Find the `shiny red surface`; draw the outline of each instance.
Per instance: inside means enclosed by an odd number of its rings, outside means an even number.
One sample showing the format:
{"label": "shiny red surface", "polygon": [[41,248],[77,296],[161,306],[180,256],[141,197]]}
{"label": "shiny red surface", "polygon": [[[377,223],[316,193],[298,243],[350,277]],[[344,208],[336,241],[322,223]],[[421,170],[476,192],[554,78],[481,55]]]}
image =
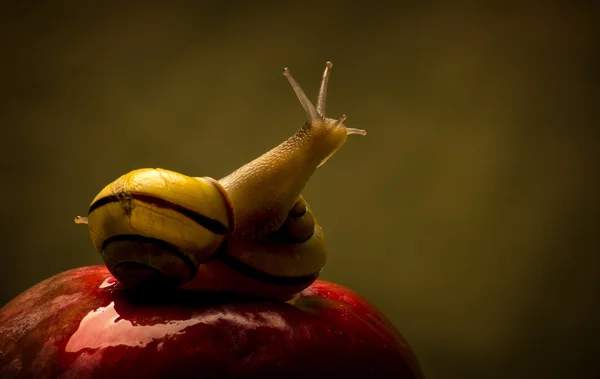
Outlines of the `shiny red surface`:
{"label": "shiny red surface", "polygon": [[373,378],[422,378],[416,358],[403,338],[384,316],[353,291],[332,283],[318,280],[291,303],[243,299],[222,295],[183,292],[139,295],[120,287],[103,266],[89,266],[65,272],[40,283],[18,296],[0,310],[0,378],[202,378],[249,377],[272,378],[319,377],[326,375]]}

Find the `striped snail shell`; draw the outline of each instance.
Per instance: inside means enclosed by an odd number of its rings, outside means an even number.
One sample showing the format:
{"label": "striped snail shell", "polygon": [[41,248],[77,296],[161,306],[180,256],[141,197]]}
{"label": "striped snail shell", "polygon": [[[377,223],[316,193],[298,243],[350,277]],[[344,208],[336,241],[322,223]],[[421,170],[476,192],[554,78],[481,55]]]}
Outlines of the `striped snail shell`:
{"label": "striped snail shell", "polygon": [[179,287],[190,290],[226,291],[250,295],[286,299],[303,290],[317,278],[327,258],[323,232],[301,192],[313,172],[343,145],[349,134],[366,135],[365,130],[344,127],[345,115],[336,120],[325,117],[325,105],[331,62],[327,62],[315,108],[286,68],[283,72],[310,118],[302,128],[286,141],[220,180],[204,177],[192,177],[164,169],[138,169],[124,175],[105,187],[92,201],[87,217],[76,217],[75,222],[86,224],[92,241],[112,275],[125,286],[135,288]]}

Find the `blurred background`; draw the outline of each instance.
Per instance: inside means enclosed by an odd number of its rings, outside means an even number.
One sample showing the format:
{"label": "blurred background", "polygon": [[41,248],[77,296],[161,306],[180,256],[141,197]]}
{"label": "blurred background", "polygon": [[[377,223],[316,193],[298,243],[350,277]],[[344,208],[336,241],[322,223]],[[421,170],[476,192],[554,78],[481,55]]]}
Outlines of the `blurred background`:
{"label": "blurred background", "polygon": [[429,378],[599,378],[600,370],[598,219],[598,130],[600,55],[597,23],[600,8],[571,3],[539,5],[448,2],[398,2],[394,5],[326,2],[148,2],[140,6],[94,1],[58,1],[41,3],[5,2],[1,16],[0,106],[3,219],[0,300],[4,303],[34,284],[66,269],[101,263],[84,227],[73,224],[73,216],[85,214],[93,197],[105,185],[132,169],[158,166],[194,176],[221,177],[286,139],[305,122],[306,115],[281,72],[285,65],[314,100],[326,59],[334,62],[327,110],[330,117],[348,114],[346,126],[367,129],[367,137],[351,136],[345,146],[314,175],[304,192],[326,233],[330,254],[323,278],[351,287],[379,307],[408,339]]}

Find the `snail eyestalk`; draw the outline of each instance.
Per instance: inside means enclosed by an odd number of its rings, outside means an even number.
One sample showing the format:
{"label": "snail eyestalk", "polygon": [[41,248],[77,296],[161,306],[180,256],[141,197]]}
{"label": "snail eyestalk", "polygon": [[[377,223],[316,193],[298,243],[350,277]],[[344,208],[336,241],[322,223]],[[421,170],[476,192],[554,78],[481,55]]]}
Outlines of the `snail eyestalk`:
{"label": "snail eyestalk", "polygon": [[75,223],[78,224],[88,224],[88,218],[86,217],[80,216],[76,216],[74,220]]}
{"label": "snail eyestalk", "polygon": [[288,80],[293,89],[301,103],[307,114],[311,123],[322,122],[323,118],[308,98],[302,89],[290,73],[287,67],[283,69],[283,74]]}
{"label": "snail eyestalk", "polygon": [[326,99],[327,95],[328,83],[332,66],[332,62],[328,61],[326,63],[326,67],[324,71],[320,88],[318,95],[317,105],[316,108],[318,113],[324,118],[325,118]]}

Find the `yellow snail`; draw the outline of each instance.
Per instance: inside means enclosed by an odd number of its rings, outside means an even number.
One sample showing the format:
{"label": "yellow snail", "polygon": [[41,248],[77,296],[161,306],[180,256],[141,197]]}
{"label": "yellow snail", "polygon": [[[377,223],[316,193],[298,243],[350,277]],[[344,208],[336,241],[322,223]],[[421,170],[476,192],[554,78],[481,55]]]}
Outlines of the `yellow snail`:
{"label": "yellow snail", "polygon": [[311,284],[319,275],[326,261],[324,236],[301,192],[312,173],[339,149],[350,134],[366,135],[365,130],[344,127],[345,114],[337,120],[325,117],[326,94],[332,63],[327,62],[323,75],[316,107],[312,104],[286,67],[283,71],[310,119],[288,140],[220,180],[204,177],[192,177],[160,168],[135,170],[122,176],[104,188],[92,201],[87,217],[75,217],[75,223],[88,224],[90,238],[112,275],[128,288],[168,286],[192,290],[223,291],[281,299],[290,298]]}

